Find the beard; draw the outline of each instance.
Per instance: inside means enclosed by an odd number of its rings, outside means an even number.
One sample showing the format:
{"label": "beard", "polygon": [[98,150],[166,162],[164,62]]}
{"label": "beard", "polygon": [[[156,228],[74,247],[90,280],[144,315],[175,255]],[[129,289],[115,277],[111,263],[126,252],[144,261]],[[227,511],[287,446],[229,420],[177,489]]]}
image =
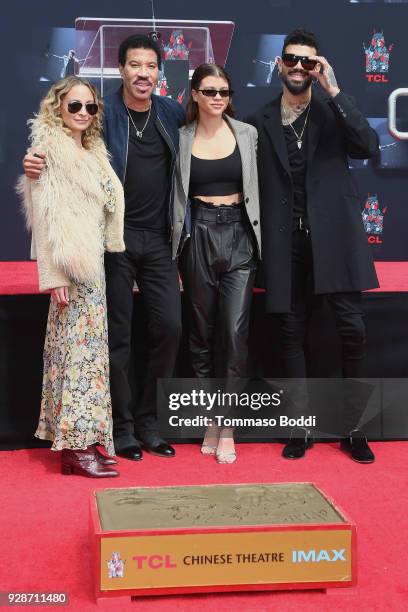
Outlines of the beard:
{"label": "beard", "polygon": [[299,83],[288,80],[288,75],[280,73],[280,79],[285,85],[289,92],[294,95],[299,95],[305,92],[311,85],[314,79],[310,76],[306,76],[303,82]]}

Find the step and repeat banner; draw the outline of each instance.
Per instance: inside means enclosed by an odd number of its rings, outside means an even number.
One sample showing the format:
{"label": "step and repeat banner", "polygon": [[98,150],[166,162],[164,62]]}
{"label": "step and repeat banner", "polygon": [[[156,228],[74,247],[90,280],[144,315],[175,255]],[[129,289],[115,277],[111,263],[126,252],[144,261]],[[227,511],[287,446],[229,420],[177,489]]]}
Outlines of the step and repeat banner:
{"label": "step and repeat banner", "polygon": [[[196,65],[207,60],[225,64],[232,78],[238,119],[266,103],[281,90],[275,63],[276,56],[281,54],[284,37],[292,29],[301,26],[316,32],[321,44],[321,53],[333,67],[340,89],[354,96],[363,112],[380,137],[379,155],[373,160],[350,160],[350,166],[359,190],[362,220],[376,261],[407,261],[408,255],[408,141],[398,141],[389,135],[387,124],[387,100],[392,91],[400,87],[408,87],[408,0],[334,0],[327,2],[292,0],[258,0],[233,2],[229,0],[208,0],[204,3],[181,0],[155,0],[154,7],[157,26],[162,33],[162,44],[165,61],[157,90],[162,95],[169,95],[183,104],[188,94],[188,76]],[[29,238],[25,231],[14,186],[22,167],[21,163],[27,144],[27,121],[38,108],[39,102],[52,83],[67,74],[80,74],[94,81],[106,94],[120,85],[117,69],[117,47],[119,42],[134,31],[148,31],[152,12],[151,0],[118,0],[114,3],[101,0],[72,0],[68,3],[57,3],[47,0],[33,3],[17,0],[2,7],[0,46],[3,93],[0,99],[0,172],[3,221],[0,225],[0,260],[29,260]],[[408,131],[408,98],[402,98],[397,105],[398,129]]]}

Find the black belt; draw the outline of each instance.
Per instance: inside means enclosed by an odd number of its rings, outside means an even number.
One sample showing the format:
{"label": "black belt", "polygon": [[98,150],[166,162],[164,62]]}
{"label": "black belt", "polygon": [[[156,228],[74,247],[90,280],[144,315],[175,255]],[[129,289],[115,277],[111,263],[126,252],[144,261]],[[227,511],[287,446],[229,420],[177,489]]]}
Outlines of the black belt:
{"label": "black belt", "polygon": [[293,231],[305,231],[307,235],[308,234],[310,233],[310,227],[308,221],[308,220],[302,217],[294,217],[293,220]]}
{"label": "black belt", "polygon": [[192,220],[203,220],[220,224],[228,224],[241,221],[246,219],[245,212],[245,208],[243,204],[233,205],[223,205],[219,206],[213,205],[208,207],[197,204],[193,200],[191,208]]}

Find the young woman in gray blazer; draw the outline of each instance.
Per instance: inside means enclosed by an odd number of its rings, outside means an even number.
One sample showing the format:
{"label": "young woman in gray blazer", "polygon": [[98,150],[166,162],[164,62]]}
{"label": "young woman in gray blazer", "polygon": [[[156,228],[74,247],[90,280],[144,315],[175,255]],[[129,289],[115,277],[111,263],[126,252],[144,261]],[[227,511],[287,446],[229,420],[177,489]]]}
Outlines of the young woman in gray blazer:
{"label": "young woman in gray blazer", "polygon": [[[192,78],[186,125],[180,131],[180,147],[175,186],[173,229],[173,259],[178,256],[184,289],[189,303],[190,315],[189,343],[194,373],[199,378],[221,377],[238,378],[247,376],[247,342],[251,301],[257,263],[261,255],[257,166],[256,161],[257,131],[252,126],[235,120],[231,100],[232,93],[230,79],[222,67],[212,64],[203,64],[195,70]],[[232,429],[220,428],[214,424],[207,429],[201,450],[203,454],[215,454],[219,463],[232,463],[236,458]],[[214,352],[215,339],[221,344],[221,357],[216,363]]]}

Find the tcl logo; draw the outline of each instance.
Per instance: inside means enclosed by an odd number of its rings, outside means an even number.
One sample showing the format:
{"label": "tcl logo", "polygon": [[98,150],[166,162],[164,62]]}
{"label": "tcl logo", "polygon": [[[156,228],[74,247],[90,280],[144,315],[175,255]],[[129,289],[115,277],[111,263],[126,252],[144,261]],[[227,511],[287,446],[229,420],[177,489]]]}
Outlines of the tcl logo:
{"label": "tcl logo", "polygon": [[389,81],[385,74],[366,74],[366,77],[369,82],[373,82],[380,83],[378,82],[384,83],[388,83]]}
{"label": "tcl logo", "polygon": [[132,557],[132,560],[136,562],[136,568],[141,570],[146,568],[153,569],[162,569],[160,568],[168,569],[177,567],[176,563],[172,562],[170,555],[163,555],[155,554],[153,555],[140,555]]}
{"label": "tcl logo", "polygon": [[371,244],[383,244],[383,242],[379,236],[368,236],[368,243]]}

